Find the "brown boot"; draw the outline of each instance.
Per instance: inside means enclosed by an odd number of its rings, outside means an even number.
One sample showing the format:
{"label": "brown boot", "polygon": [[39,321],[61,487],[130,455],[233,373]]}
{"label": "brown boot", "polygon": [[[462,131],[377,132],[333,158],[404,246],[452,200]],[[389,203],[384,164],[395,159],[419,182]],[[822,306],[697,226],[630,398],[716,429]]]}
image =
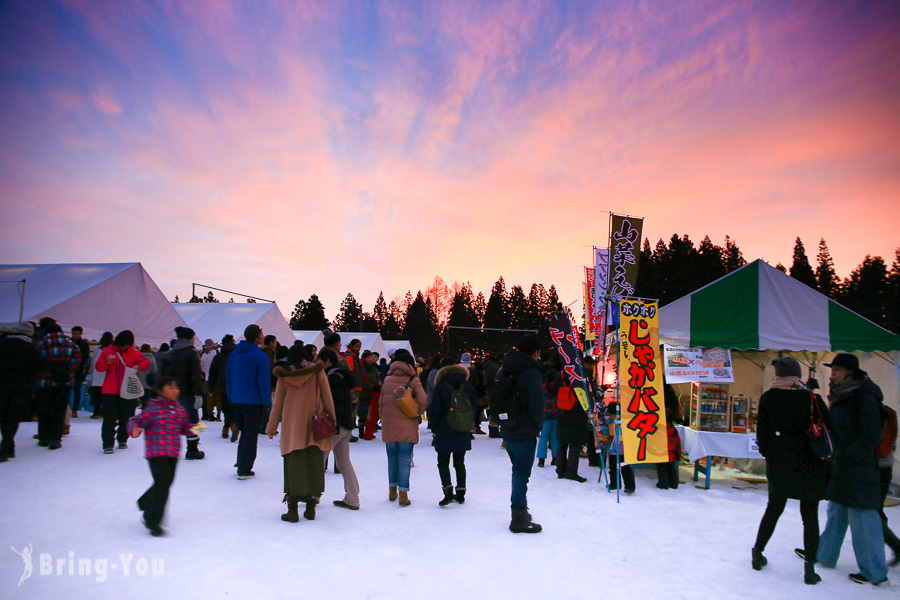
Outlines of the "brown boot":
{"label": "brown boot", "polygon": [[226,440],[229,436],[229,427],[227,426],[223,426],[222,434],[222,438]]}
{"label": "brown boot", "polygon": [[304,518],[308,520],[315,520],[315,512],[316,506],[318,502],[316,499],[311,499],[306,501],[306,506],[305,510],[303,513]]}
{"label": "brown boot", "polygon": [[398,496],[397,486],[391,486],[389,489],[389,501],[393,501],[397,500]]}
{"label": "brown boot", "polygon": [[237,424],[233,423],[230,427],[232,432],[231,437],[231,442],[237,442],[239,437],[240,432],[238,428]]}
{"label": "brown boot", "polygon": [[408,497],[408,492],[404,491],[400,491],[399,494],[399,502],[400,506],[408,506],[412,503],[411,502]]}
{"label": "brown boot", "polygon": [[288,512],[281,516],[281,520],[287,522],[296,523],[299,521],[298,506],[299,503],[296,501],[287,501],[288,508]]}

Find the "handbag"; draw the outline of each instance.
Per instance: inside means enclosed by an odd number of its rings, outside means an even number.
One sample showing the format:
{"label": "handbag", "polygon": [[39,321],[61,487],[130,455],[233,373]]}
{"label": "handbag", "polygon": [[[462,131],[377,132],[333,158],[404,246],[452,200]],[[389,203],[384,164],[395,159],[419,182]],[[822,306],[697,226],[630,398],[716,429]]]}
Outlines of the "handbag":
{"label": "handbag", "polygon": [[316,379],[316,386],[317,408],[313,416],[312,429],[313,435],[313,439],[317,441],[334,436],[338,433],[336,422],[332,416],[323,410],[319,410],[318,405],[320,401],[318,379],[318,373]]}
{"label": "handbag", "polygon": [[413,376],[410,379],[404,387],[399,387],[395,389],[394,393],[397,405],[404,414],[410,418],[419,418],[419,408],[418,403],[413,396],[410,386]]}
{"label": "handbag", "polygon": [[811,402],[811,422],[808,428],[807,435],[810,447],[814,456],[822,460],[828,460],[832,457],[834,449],[830,434],[826,427],[814,393],[810,390]]}
{"label": "handbag", "polygon": [[144,394],[144,389],[137,374],[138,370],[137,368],[128,367],[125,363],[121,355],[117,351],[117,355],[124,368],[124,374],[119,392],[119,396],[124,399],[134,399],[141,398]]}

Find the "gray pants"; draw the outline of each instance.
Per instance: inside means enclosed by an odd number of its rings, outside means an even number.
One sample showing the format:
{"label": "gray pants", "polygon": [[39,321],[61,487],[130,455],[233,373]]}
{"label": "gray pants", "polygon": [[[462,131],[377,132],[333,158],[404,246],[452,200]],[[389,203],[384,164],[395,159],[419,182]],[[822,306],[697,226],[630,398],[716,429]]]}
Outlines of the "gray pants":
{"label": "gray pants", "polygon": [[[350,506],[359,507],[360,503],[359,498],[359,483],[350,459],[350,438],[353,434],[352,430],[346,429],[341,427],[338,434],[333,437],[333,448],[335,464],[343,478],[345,494],[343,501]],[[329,452],[325,452],[325,464],[327,464]]]}

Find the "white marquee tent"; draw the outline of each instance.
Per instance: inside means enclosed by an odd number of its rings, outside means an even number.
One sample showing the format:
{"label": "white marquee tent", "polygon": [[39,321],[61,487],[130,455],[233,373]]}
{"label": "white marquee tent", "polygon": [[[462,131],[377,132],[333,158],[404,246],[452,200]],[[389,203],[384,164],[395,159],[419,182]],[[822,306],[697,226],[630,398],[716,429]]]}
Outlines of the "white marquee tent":
{"label": "white marquee tent", "polygon": [[323,341],[324,337],[322,331],[318,330],[294,330],[293,333],[296,340],[302,340],[306,344],[311,344],[315,345],[317,349],[321,349],[324,343]]}
{"label": "white marquee tent", "polygon": [[156,347],[174,337],[174,328],[185,323],[139,262],[98,264],[46,264],[0,265],[0,323],[18,323],[21,307],[23,320],[37,321],[45,315],[54,318],[67,334],[75,324],[83,327],[85,339],[98,340],[105,331],[114,333],[127,329],[132,331],[138,344],[147,343]]}
{"label": "white marquee tent", "polygon": [[338,332],[341,338],[342,351],[345,351],[348,344],[354,339],[359,339],[361,343],[360,355],[364,350],[369,350],[373,352],[377,352],[381,357],[387,357],[387,350],[380,334],[380,333],[344,332]]}
{"label": "white marquee tent", "polygon": [[408,351],[411,355],[415,357],[411,346],[409,341],[405,340],[384,340],[384,345],[389,356],[393,352],[399,349],[404,349]]}
{"label": "white marquee tent", "polygon": [[232,334],[236,341],[243,339],[244,328],[254,323],[261,327],[265,335],[273,334],[282,345],[291,346],[295,336],[275,303],[257,303],[181,303],[172,305],[188,326],[194,330],[199,341],[211,338],[218,344],[226,334]]}

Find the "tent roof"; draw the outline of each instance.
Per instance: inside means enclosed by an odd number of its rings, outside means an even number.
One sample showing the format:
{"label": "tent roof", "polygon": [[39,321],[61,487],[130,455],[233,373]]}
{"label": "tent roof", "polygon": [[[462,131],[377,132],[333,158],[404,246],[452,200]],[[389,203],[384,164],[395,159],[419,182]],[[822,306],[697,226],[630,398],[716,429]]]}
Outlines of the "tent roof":
{"label": "tent roof", "polygon": [[293,334],[296,340],[302,340],[306,344],[310,344],[315,345],[317,349],[321,349],[324,344],[324,336],[321,330],[293,330]]}
{"label": "tent roof", "polygon": [[398,349],[405,349],[414,357],[416,356],[413,351],[410,342],[406,340],[386,340],[383,342],[387,352],[389,354]]}
{"label": "tent roof", "polygon": [[244,328],[254,323],[261,327],[265,335],[273,334],[282,345],[291,346],[295,339],[293,334],[276,303],[181,303],[172,305],[194,331],[201,341],[209,337],[218,343],[227,334],[232,334],[236,340],[243,339]]}
{"label": "tent roof", "polygon": [[387,351],[380,333],[346,332],[339,332],[342,346],[344,350],[353,339],[359,339],[361,343],[360,355],[364,350],[369,350],[373,352],[377,352],[381,357],[387,357]]}
{"label": "tent roof", "polygon": [[173,337],[175,326],[185,325],[183,321],[144,269],[140,263],[99,263],[95,264],[36,264],[0,265],[0,322],[18,322],[24,281],[24,302],[23,319],[36,321],[45,316],[53,317],[67,331],[76,325],[82,325],[86,339],[98,340],[104,331],[118,332],[127,329],[133,331],[137,343],[149,343],[157,346]]}
{"label": "tent roof", "polygon": [[660,309],[660,342],[693,347],[769,350],[817,351],[885,351],[900,350],[900,337],[871,322],[761,260],[757,260]]}

